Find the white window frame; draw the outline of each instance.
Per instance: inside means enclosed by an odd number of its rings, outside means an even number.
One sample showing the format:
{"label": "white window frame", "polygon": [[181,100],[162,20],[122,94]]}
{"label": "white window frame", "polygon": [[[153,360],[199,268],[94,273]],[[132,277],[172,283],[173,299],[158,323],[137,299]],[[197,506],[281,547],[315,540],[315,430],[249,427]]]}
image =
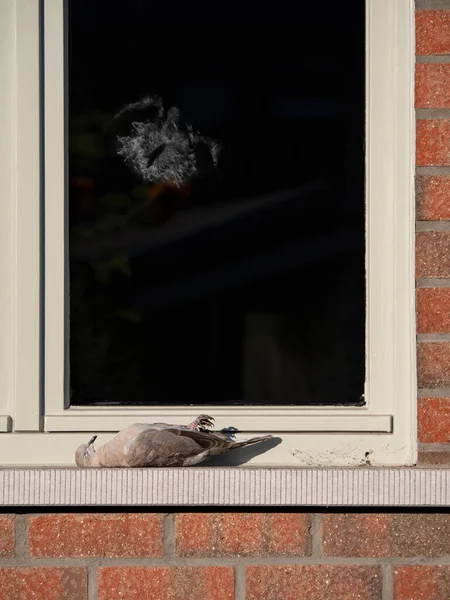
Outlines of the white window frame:
{"label": "white window frame", "polygon": [[[2,192],[0,227],[0,271],[3,285],[0,294],[0,446],[0,464],[73,464],[73,449],[93,432],[100,433],[98,443],[102,443],[123,427],[136,421],[186,423],[201,412],[214,415],[217,428],[234,425],[244,434],[270,431],[281,437],[283,442],[249,461],[252,466],[306,466],[410,465],[415,463],[417,453],[414,276],[414,120],[413,98],[414,42],[414,0],[367,0],[366,41],[366,127],[367,269],[366,368],[365,407],[153,407],[146,409],[139,407],[69,407],[64,403],[67,396],[67,307],[66,176],[67,154],[65,92],[64,0],[43,0],[43,56],[40,52],[40,25],[39,0],[3,0],[0,7],[0,94],[0,184]],[[40,84],[45,92],[41,103]]]}

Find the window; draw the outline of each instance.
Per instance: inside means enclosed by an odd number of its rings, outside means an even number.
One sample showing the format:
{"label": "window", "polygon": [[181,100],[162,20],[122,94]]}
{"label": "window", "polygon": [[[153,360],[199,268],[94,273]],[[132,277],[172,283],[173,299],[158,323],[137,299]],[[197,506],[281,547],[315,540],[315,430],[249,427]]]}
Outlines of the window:
{"label": "window", "polygon": [[[345,206],[344,186],[354,185],[353,196],[363,199],[361,174],[363,99],[361,71],[364,13],[352,12],[352,26],[345,34],[337,27],[342,9],[319,30],[314,21],[298,23],[303,36],[287,36],[294,48],[280,42],[275,55],[265,42],[269,29],[262,13],[252,55],[245,37],[255,16],[228,4],[219,20],[230,28],[205,26],[217,45],[212,52],[207,37],[192,52],[193,67],[180,50],[190,39],[181,26],[175,39],[158,38],[158,21],[168,22],[164,13],[153,18],[150,37],[159,52],[151,90],[147,82],[136,78],[145,45],[134,12],[151,10],[141,1],[120,20],[114,4],[47,1],[43,3],[41,39],[38,2],[4,7],[5,54],[15,60],[0,63],[4,80],[10,82],[4,118],[10,134],[1,144],[16,160],[2,165],[8,201],[3,208],[4,277],[13,293],[2,297],[7,335],[3,341],[5,400],[0,401],[0,426],[13,431],[0,436],[0,452],[9,443],[20,445],[20,460],[29,463],[52,462],[48,449],[58,447],[58,462],[71,463],[73,450],[89,431],[102,432],[100,439],[138,420],[184,422],[202,411],[215,415],[218,428],[233,425],[243,432],[269,431],[281,436],[284,443],[254,458],[252,464],[318,465],[409,464],[414,461],[415,368],[412,254],[413,216],[412,4],[388,1],[366,3],[366,129],[365,154],[367,303],[364,318],[363,201]],[[148,185],[148,160],[136,168],[136,131],[125,118],[113,121],[110,115],[146,95],[148,112],[163,110],[167,126],[181,125],[185,136],[197,136],[195,169],[206,160],[208,175],[161,187]],[[341,327],[342,314],[326,309],[329,336],[322,334],[328,350],[298,359],[299,329],[323,323],[318,300],[346,280],[335,257],[343,252],[352,256],[342,298],[351,326]],[[191,34],[201,28],[206,9],[199,0],[182,19]],[[314,265],[297,264],[282,273],[285,262],[321,255],[320,277],[333,282],[323,291]],[[347,74],[332,69],[330,46],[348,55]],[[354,110],[343,119],[336,117],[347,92],[355,100]],[[277,20],[271,12],[270,22],[276,32],[295,25],[293,15]],[[145,247],[144,259],[130,258],[129,231],[136,246]],[[313,54],[308,46],[321,33],[329,43]],[[240,51],[235,54],[221,51],[229,34]],[[144,220],[136,216],[141,204],[153,207]],[[108,141],[115,142],[114,157],[104,160]],[[324,227],[323,247],[310,223]],[[297,71],[308,81],[298,97]],[[293,130],[301,143],[295,147],[285,142]],[[308,303],[298,282],[308,280]],[[279,377],[269,376],[276,354]],[[101,23],[102,52],[94,34]],[[222,160],[220,185],[213,166]],[[166,75],[176,63],[177,80]],[[167,109],[180,108],[180,122]],[[351,136],[356,150],[343,150]],[[340,361],[342,344],[350,358]],[[205,77],[215,64],[215,80]],[[111,135],[110,125],[125,127]],[[88,6],[92,18],[80,18]],[[313,234],[313,250],[304,250]],[[28,432],[35,432],[33,452]],[[329,58],[320,78],[317,70]],[[300,176],[295,164],[306,164]],[[255,98],[254,88],[267,87]],[[293,69],[300,56],[305,63]],[[323,158],[324,138],[329,152]]]}
{"label": "window", "polygon": [[223,405],[363,405],[365,356],[364,239],[364,87],[365,25],[364,2],[344,11],[332,0],[306,8],[287,1],[278,5],[252,0],[171,2],[170,6],[131,0],[124,15],[122,3],[69,1],[68,19],[69,285],[69,405],[128,406]]}

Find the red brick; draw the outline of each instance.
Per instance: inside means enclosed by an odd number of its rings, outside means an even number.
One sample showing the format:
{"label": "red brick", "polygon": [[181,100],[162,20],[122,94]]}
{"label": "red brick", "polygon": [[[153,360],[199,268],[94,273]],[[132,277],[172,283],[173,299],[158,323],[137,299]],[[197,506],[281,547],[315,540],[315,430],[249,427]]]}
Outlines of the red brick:
{"label": "red brick", "polygon": [[450,54],[450,11],[446,10],[420,10],[416,12],[416,54],[421,55],[446,54]]}
{"label": "red brick", "polygon": [[445,166],[450,165],[450,119],[418,119],[416,122],[416,164],[419,166]]}
{"label": "red brick", "polygon": [[220,514],[188,513],[181,513],[176,515],[175,520],[175,554],[178,556],[201,556],[214,554],[218,551],[216,546],[217,540],[216,530],[217,530],[216,522],[221,516]]}
{"label": "red brick", "polygon": [[450,175],[426,175],[424,176],[418,176],[416,180],[417,220],[450,220]]}
{"label": "red brick", "polygon": [[416,235],[416,277],[421,278],[446,278],[450,277],[450,231],[440,231],[438,232],[418,232]]}
{"label": "red brick", "polygon": [[323,516],[323,551],[326,556],[351,557],[378,557],[445,556],[450,555],[450,514],[439,513],[429,514],[374,514],[327,514]]}
{"label": "red brick", "polygon": [[339,565],[287,565],[283,566],[261,565],[263,566],[249,566],[246,571],[246,600],[381,600],[381,577],[380,568],[373,566]]}
{"label": "red brick", "polygon": [[384,514],[374,515],[370,514],[364,515],[332,514],[323,516],[322,525],[323,551],[326,556],[389,556],[389,537],[388,520]]}
{"label": "red brick", "polygon": [[419,342],[417,345],[417,361],[418,383],[418,388],[433,388],[450,386],[450,343],[444,342]]}
{"label": "red brick", "polygon": [[177,556],[267,556],[275,555],[284,556],[306,556],[309,552],[309,516],[304,514],[281,513],[277,514],[259,513],[216,513],[198,514],[184,513],[176,516],[175,527],[176,547],[175,551]]}
{"label": "red brick", "polygon": [[416,108],[450,108],[450,64],[446,63],[417,63],[415,74],[415,104]]}
{"label": "red brick", "polygon": [[28,542],[30,555],[36,557],[150,557],[158,557],[163,555],[163,542],[162,515],[150,514],[54,514],[33,517],[29,518],[28,535]]}
{"label": "red brick", "polygon": [[394,600],[448,600],[450,592],[450,567],[438,565],[429,566],[421,565],[416,565],[412,566],[398,566],[394,567]]}
{"label": "red brick", "polygon": [[209,567],[102,567],[98,569],[98,600],[234,600],[234,576],[232,567]]}
{"label": "red brick", "polygon": [[418,459],[417,466],[422,467],[430,467],[428,466],[437,467],[448,468],[450,465],[450,443],[449,445],[448,451],[426,451],[422,450],[418,452]]}
{"label": "red brick", "polygon": [[0,557],[12,556],[14,553],[14,518],[11,516],[0,516]]}
{"label": "red brick", "polygon": [[425,443],[445,443],[450,442],[450,398],[420,398],[418,402],[418,441]]}
{"label": "red brick", "polygon": [[446,333],[450,332],[450,288],[418,288],[416,292],[417,333]]}
{"label": "red brick", "polygon": [[0,568],[0,600],[87,600],[87,574],[85,568],[70,568],[44,567],[42,568]]}

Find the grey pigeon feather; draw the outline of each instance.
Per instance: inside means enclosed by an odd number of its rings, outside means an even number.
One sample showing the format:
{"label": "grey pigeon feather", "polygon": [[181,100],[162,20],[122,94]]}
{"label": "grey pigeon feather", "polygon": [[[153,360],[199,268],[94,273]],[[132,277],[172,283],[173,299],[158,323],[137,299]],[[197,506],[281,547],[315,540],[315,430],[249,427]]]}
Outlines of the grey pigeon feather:
{"label": "grey pigeon feather", "polygon": [[75,456],[77,466],[82,467],[163,467],[190,466],[199,464],[211,458],[225,453],[230,450],[264,441],[270,439],[272,435],[266,435],[239,441],[234,441],[223,432],[213,432],[208,430],[212,425],[213,418],[201,414],[194,422],[187,426],[160,423],[150,424],[137,423],[128,427],[121,431],[111,440],[97,450],[94,447],[95,435],[89,442],[78,447]]}

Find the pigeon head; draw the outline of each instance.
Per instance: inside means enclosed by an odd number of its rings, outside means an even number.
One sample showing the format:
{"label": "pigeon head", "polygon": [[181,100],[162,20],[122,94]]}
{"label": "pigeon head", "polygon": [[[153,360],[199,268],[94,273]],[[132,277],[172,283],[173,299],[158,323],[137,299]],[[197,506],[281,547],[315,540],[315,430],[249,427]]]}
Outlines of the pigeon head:
{"label": "pigeon head", "polygon": [[95,434],[87,444],[83,444],[78,447],[75,454],[75,459],[77,466],[82,467],[87,467],[91,466],[92,459],[96,456],[96,451],[93,444],[97,438]]}

